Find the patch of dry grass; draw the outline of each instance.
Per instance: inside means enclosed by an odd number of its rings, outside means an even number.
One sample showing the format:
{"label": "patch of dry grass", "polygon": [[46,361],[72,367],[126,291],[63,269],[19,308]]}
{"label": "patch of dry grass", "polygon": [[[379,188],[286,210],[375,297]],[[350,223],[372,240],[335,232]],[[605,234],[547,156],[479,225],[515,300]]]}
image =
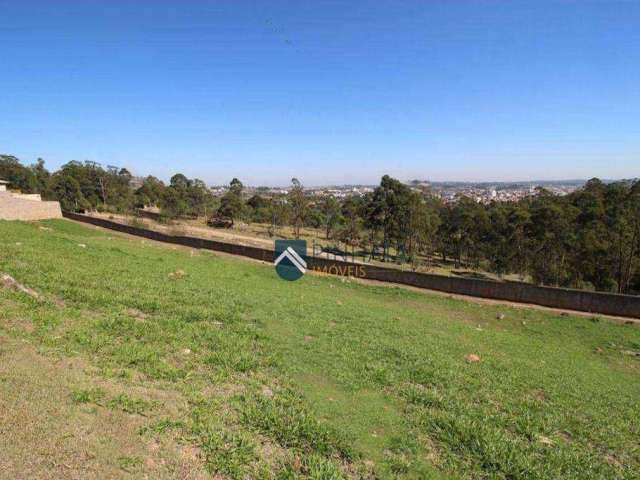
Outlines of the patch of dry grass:
{"label": "patch of dry grass", "polygon": [[121,478],[125,472],[156,479],[180,478],[191,479],[210,478],[201,459],[190,445],[181,445],[177,440],[164,436],[140,435],[140,430],[148,421],[143,416],[126,412],[119,408],[74,401],[74,393],[97,388],[113,399],[122,394],[145,399],[157,406],[152,417],[175,416],[184,408],[183,400],[173,393],[147,386],[133,386],[97,376],[95,370],[82,359],[42,355],[28,342],[5,337],[0,338],[0,465],[3,478],[28,478],[49,479],[72,478]]}

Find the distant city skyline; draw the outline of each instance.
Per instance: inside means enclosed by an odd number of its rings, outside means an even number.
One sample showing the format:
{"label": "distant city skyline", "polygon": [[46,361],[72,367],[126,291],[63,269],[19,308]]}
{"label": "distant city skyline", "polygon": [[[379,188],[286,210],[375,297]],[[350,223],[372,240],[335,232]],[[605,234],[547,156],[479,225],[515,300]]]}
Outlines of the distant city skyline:
{"label": "distant city skyline", "polygon": [[218,185],[237,177],[252,185],[284,186],[295,176],[306,185],[375,184],[384,173],[400,179],[427,178],[437,181],[513,181],[576,178],[632,178],[640,175],[640,2],[558,1],[475,2],[374,0],[370,2],[273,0],[269,2],[217,1],[90,1],[0,0],[0,153],[11,154],[30,164],[42,156],[53,171],[69,160],[88,160],[125,167],[139,175],[151,174],[165,180],[177,172]]}
{"label": "distant city skyline", "polygon": [[[189,178],[203,180],[209,187],[226,187],[233,178],[238,178],[246,186],[257,188],[263,187],[274,188],[286,188],[290,186],[293,178],[297,179],[307,188],[366,186],[377,185],[383,175],[389,175],[407,184],[414,182],[429,183],[436,185],[448,184],[491,185],[519,184],[523,185],[530,184],[565,184],[584,183],[593,178],[597,178],[604,182],[611,182],[631,180],[639,180],[640,176],[622,177],[616,178],[608,177],[600,177],[596,175],[589,175],[582,178],[535,178],[527,179],[519,178],[503,180],[495,179],[468,180],[464,179],[436,179],[427,177],[417,178],[410,178],[396,177],[388,172],[382,174],[369,182],[363,181],[327,183],[306,183],[302,177],[295,175],[280,183],[250,182],[244,177],[234,175],[219,182],[209,181],[202,176],[194,175],[187,175],[184,171],[177,169],[166,176],[158,175],[153,173],[137,171],[129,165],[115,165],[108,163],[96,162],[92,160],[70,160],[68,161],[89,162],[105,169],[109,168],[126,169],[136,178],[144,178],[148,176],[154,176],[168,184],[172,176],[179,173],[185,174]],[[58,166],[53,166],[40,156],[32,161],[14,155],[23,165],[28,166],[36,163],[39,158],[45,161],[45,168],[53,173],[67,162],[61,162]],[[0,155],[13,155],[8,153],[0,151]]]}

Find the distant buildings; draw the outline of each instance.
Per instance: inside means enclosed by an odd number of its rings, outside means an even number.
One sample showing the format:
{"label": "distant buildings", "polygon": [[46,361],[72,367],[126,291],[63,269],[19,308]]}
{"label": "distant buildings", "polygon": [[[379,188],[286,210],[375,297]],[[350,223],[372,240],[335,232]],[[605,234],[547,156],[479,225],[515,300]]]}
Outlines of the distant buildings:
{"label": "distant buildings", "polygon": [[317,197],[332,196],[336,198],[344,198],[352,196],[362,196],[373,191],[375,187],[367,186],[337,186],[335,187],[312,188],[307,190],[311,196]]}
{"label": "distant buildings", "polygon": [[[345,198],[351,196],[361,196],[374,191],[374,186],[351,186],[312,187],[304,189],[307,196],[316,197],[333,196],[337,198]],[[247,197],[256,194],[266,197],[271,197],[285,195],[289,192],[289,187],[256,187],[246,186],[244,192]],[[225,194],[228,190],[228,186],[211,186],[209,189],[214,196],[219,197]]]}
{"label": "distant buildings", "polygon": [[548,184],[497,184],[491,185],[483,184],[463,183],[436,185],[431,185],[431,191],[438,196],[446,203],[455,203],[459,198],[464,197],[473,198],[477,203],[504,202],[516,202],[528,196],[535,195],[538,187],[542,187],[554,194],[561,195],[566,195],[582,185],[575,182],[565,184],[560,183]]}
{"label": "distant buildings", "polygon": [[[516,202],[528,196],[535,195],[538,187],[542,187],[557,195],[565,195],[573,191],[584,183],[579,181],[557,182],[509,183],[497,183],[433,182],[414,180],[407,184],[413,190],[420,192],[428,192],[440,198],[446,203],[456,203],[460,197],[465,196],[474,199],[477,203],[504,202]],[[340,186],[309,187],[304,189],[307,196],[317,198],[332,196],[336,198],[346,198],[352,196],[362,196],[374,191],[377,186],[369,185],[344,185]],[[272,197],[285,195],[289,192],[289,187],[254,187],[246,186],[244,195],[251,196],[256,194],[266,197]],[[214,196],[223,196],[228,190],[228,186],[211,186],[210,190]]]}

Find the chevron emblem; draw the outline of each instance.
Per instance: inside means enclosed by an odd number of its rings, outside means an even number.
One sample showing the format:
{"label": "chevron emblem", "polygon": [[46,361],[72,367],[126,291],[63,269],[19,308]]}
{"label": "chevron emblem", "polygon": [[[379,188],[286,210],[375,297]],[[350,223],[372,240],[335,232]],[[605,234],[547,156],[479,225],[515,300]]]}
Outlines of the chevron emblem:
{"label": "chevron emblem", "polygon": [[302,240],[276,240],[274,252],[274,265],[279,276],[284,279],[289,281],[296,280],[306,273],[308,267],[305,259],[306,255],[306,242]]}
{"label": "chevron emblem", "polygon": [[274,264],[277,266],[283,259],[287,258],[303,275],[306,271],[307,264],[290,246],[275,260]]}

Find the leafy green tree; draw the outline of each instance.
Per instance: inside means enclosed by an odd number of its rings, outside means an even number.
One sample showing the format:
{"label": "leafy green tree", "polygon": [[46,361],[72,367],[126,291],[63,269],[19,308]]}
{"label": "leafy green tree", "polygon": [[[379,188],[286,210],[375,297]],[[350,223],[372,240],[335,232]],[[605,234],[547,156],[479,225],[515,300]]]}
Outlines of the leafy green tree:
{"label": "leafy green tree", "polygon": [[575,272],[571,270],[570,256],[575,247],[575,239],[576,235],[575,224],[577,209],[569,204],[567,200],[554,195],[543,189],[539,189],[538,194],[532,202],[531,209],[531,220],[528,230],[528,235],[531,240],[531,253],[534,260],[530,266],[530,272],[534,281],[541,284],[559,286],[569,286],[576,277]]}
{"label": "leafy green tree", "polygon": [[528,271],[530,262],[534,259],[529,256],[529,246],[530,242],[527,233],[530,227],[531,217],[528,200],[526,200],[511,207],[508,214],[508,241],[507,246],[509,271],[519,273],[521,278],[524,278]]}
{"label": "leafy green tree", "polygon": [[143,208],[146,206],[158,206],[166,187],[162,181],[153,176],[147,176],[143,181],[142,185],[135,192],[137,206],[138,205]]}
{"label": "leafy green tree", "polygon": [[336,198],[332,195],[324,196],[320,205],[320,211],[322,214],[322,222],[324,227],[325,237],[326,239],[330,239],[338,226],[342,223],[343,219],[340,204]]}
{"label": "leafy green tree", "polygon": [[634,276],[640,270],[640,181],[631,184],[624,182],[619,182],[608,185],[604,194],[606,224],[609,247],[607,252],[609,257],[608,265],[611,279],[606,286],[611,285],[619,293],[629,293]]}
{"label": "leafy green tree", "polygon": [[573,228],[575,232],[575,243],[568,257],[573,264],[570,268],[572,285],[583,287],[585,283],[601,290],[615,290],[608,260],[612,246],[610,242],[611,238],[608,234],[605,203],[605,193],[608,187],[598,179],[590,179],[585,186],[569,197],[569,201],[576,212],[575,224]]}
{"label": "leafy green tree", "polygon": [[170,186],[177,190],[185,190],[191,185],[191,181],[182,173],[177,173],[171,177],[170,182]]}
{"label": "leafy green tree", "polygon": [[340,238],[347,246],[346,252],[351,248],[352,257],[355,258],[355,248],[360,244],[362,231],[362,222],[359,215],[361,209],[361,205],[356,197],[350,196],[345,199],[342,206],[341,213],[344,220],[340,234]]}
{"label": "leafy green tree", "polygon": [[221,199],[220,205],[217,211],[217,215],[230,220],[232,225],[242,214],[244,206],[242,200],[243,184],[235,177],[230,183],[229,190],[225,193]]}
{"label": "leafy green tree", "polygon": [[244,189],[244,186],[242,182],[238,179],[234,177],[231,181],[229,187],[230,191],[235,194],[239,196],[241,196]]}
{"label": "leafy green tree", "polygon": [[187,212],[188,206],[183,195],[179,189],[171,187],[164,190],[160,199],[160,203],[161,213],[166,217],[172,219],[184,216]]}
{"label": "leafy green tree", "polygon": [[383,175],[379,186],[374,191],[372,195],[368,197],[364,215],[366,226],[374,232],[373,238],[378,237],[374,234],[381,231],[383,252],[382,261],[387,260],[391,246],[395,243],[398,248],[403,248],[403,242],[406,232],[402,229],[403,223],[406,219],[410,189],[399,181],[387,175]]}
{"label": "leafy green tree", "polygon": [[33,172],[34,180],[34,193],[38,193],[45,194],[47,191],[51,176],[50,172],[45,168],[45,163],[42,158],[38,158],[36,163],[30,166],[30,170]]}
{"label": "leafy green tree", "polygon": [[295,239],[301,238],[300,237],[301,230],[304,224],[309,211],[308,207],[309,203],[305,195],[303,186],[298,179],[294,178],[291,180],[292,186],[287,196],[289,207],[291,224],[293,228]]}
{"label": "leafy green tree", "polygon": [[405,241],[404,250],[412,264],[417,265],[419,253],[431,256],[436,240],[436,236],[440,222],[437,202],[435,199],[420,192],[412,191],[408,197],[406,221],[403,224],[403,237]]}
{"label": "leafy green tree", "polygon": [[9,187],[23,192],[24,193],[36,193],[42,191],[38,189],[38,180],[34,172],[30,169],[22,165],[16,157],[9,155],[0,155],[0,178],[9,182]]}
{"label": "leafy green tree", "polygon": [[62,209],[68,211],[80,211],[90,207],[89,203],[84,197],[81,190],[79,182],[72,176],[61,173],[57,173],[52,178],[50,188],[60,203]]}
{"label": "leafy green tree", "polygon": [[269,201],[265,198],[258,194],[254,194],[247,202],[248,215],[251,221],[258,223],[270,223],[271,215],[269,207]]}
{"label": "leafy green tree", "polygon": [[270,236],[276,235],[279,229],[283,226],[288,223],[289,210],[286,197],[280,196],[275,196],[269,201],[270,224],[268,232]]}

